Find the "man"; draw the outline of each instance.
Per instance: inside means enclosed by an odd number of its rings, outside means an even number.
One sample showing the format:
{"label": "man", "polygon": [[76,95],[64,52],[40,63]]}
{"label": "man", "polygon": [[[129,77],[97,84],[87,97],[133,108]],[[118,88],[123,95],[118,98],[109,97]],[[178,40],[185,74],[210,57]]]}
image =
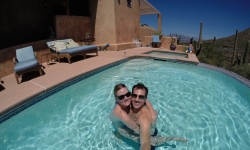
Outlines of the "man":
{"label": "man", "polygon": [[157,129],[155,128],[155,124],[152,124],[152,121],[149,109],[148,109],[146,104],[147,102],[148,89],[144,84],[140,83],[137,84],[132,87],[132,93],[131,108],[129,114],[129,115],[140,127],[140,143],[145,145],[140,145],[147,147],[144,149],[146,149],[151,146],[149,145],[157,146],[162,144],[168,141],[172,140],[184,142],[187,142],[187,139],[183,138],[171,137],[162,137],[157,135]]}
{"label": "man", "polygon": [[111,112],[109,116],[109,118],[112,122],[113,127],[117,130],[122,130],[128,128],[135,132],[139,134],[139,126],[128,116],[129,110],[130,112],[131,97],[131,93],[124,84],[118,84],[114,87],[113,92],[115,99],[115,106]]}
{"label": "man", "polygon": [[[134,136],[130,136],[130,135],[136,133],[137,135],[135,136],[138,136],[139,132],[139,127],[135,122],[135,121],[131,119],[129,115],[131,102],[131,93],[124,84],[118,84],[114,87],[113,92],[115,99],[115,106],[111,112],[109,116],[109,118],[112,122],[112,124],[116,130],[125,131],[128,137],[129,135],[131,140]],[[154,110],[151,103],[148,101],[146,101],[147,108],[149,109],[151,117],[152,117],[152,124],[156,124],[157,116],[157,111]],[[131,129],[130,131],[128,129],[127,131],[128,128]],[[129,131],[129,133],[127,133],[128,131]],[[136,140],[134,139],[133,139],[134,141]]]}
{"label": "man", "polygon": [[[187,140],[183,138],[165,137],[156,136],[154,127],[156,123],[157,114],[154,110],[151,103],[147,99],[148,89],[143,84],[139,83],[133,87],[132,104],[131,101],[131,94],[127,88],[124,84],[118,84],[115,86],[113,91],[116,102],[116,104],[109,116],[110,120],[111,120],[114,127],[119,134],[136,142],[141,144],[142,148],[147,149],[149,145],[157,146],[171,140],[182,141]],[[149,136],[153,134],[155,136]],[[130,107],[130,103],[131,105],[133,107]],[[153,124],[153,126],[150,125]],[[147,139],[150,138],[150,142],[149,139]]]}
{"label": "man", "polygon": [[138,84],[133,86],[132,93],[132,98],[131,109],[129,113],[129,115],[140,127],[140,142],[141,146],[140,149],[145,150],[150,150],[151,146],[150,141],[150,136],[151,136],[150,132],[151,124],[152,120],[150,112],[145,106],[147,97],[148,89],[142,84],[138,83]]}

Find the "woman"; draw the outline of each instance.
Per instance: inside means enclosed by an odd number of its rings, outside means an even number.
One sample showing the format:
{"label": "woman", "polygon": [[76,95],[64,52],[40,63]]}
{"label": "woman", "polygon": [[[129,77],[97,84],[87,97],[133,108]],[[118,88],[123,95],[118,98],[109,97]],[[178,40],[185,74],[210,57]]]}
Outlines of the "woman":
{"label": "woman", "polygon": [[[117,84],[114,88],[113,93],[115,98],[115,102],[116,104],[114,108],[110,114],[109,117],[111,119],[112,123],[115,128],[126,128],[126,127],[132,130],[136,133],[139,134],[139,126],[130,118],[128,114],[130,111],[131,97],[131,93],[127,88],[125,84]],[[153,126],[155,126],[157,119],[157,111],[154,110],[151,103],[147,100],[145,105],[146,105],[150,112],[151,113],[152,121]]]}
{"label": "woman", "polygon": [[[128,115],[131,109],[131,93],[124,84],[117,84],[114,88],[113,92],[115,99],[115,106],[111,113],[110,113],[109,117],[112,122],[113,126],[121,135],[134,141],[138,143],[140,143],[140,139],[139,132],[140,128],[132,118]],[[187,140],[183,138],[168,137],[164,137],[156,136],[157,132],[155,129],[157,118],[158,113],[153,108],[151,103],[147,100],[146,99],[145,106],[150,111],[152,119],[151,132],[151,136],[152,134],[150,141],[151,145],[156,146],[160,145],[168,141],[173,140],[179,141],[186,142]]]}

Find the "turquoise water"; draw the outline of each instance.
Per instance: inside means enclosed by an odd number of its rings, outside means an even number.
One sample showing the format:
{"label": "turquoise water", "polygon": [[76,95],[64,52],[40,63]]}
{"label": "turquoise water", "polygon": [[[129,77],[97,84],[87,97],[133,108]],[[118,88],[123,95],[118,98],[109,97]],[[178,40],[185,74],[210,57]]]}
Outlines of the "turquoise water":
{"label": "turquoise water", "polygon": [[166,52],[158,51],[153,51],[145,53],[148,54],[155,56],[163,56],[167,57],[172,56],[170,57],[184,58],[188,58],[188,55],[185,53],[180,53],[170,52],[164,51]]}
{"label": "turquoise water", "polygon": [[139,145],[129,140],[120,140],[114,136],[110,121],[107,117],[114,105],[114,100],[112,90],[115,84],[120,83],[125,83],[131,89],[133,85],[139,82],[143,82],[149,89],[149,93],[148,97],[159,114],[157,125],[159,135],[166,136],[174,136],[185,137],[189,140],[188,143],[183,143],[172,141],[155,149],[159,150],[166,149],[189,149],[196,150],[219,149],[232,150],[239,149],[241,150],[250,149],[250,92],[249,88],[230,77],[215,71],[191,64],[157,61],[150,59],[134,59],[99,73],[79,82],[52,95],[25,110],[6,121],[0,124],[0,150],[8,149],[31,150],[35,149],[48,150],[53,150],[57,149],[64,150],[79,150],[83,149],[90,150],[128,150],[139,149]]}

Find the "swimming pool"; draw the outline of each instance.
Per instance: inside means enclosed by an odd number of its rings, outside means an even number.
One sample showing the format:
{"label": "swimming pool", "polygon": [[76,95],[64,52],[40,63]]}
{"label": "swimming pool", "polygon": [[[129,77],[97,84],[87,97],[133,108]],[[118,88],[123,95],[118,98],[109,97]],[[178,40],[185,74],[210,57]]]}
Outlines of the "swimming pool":
{"label": "swimming pool", "polygon": [[188,54],[186,53],[175,52],[161,51],[154,50],[149,52],[143,53],[145,54],[149,54],[153,56],[158,56],[169,57],[173,57],[176,58],[174,57],[179,58],[188,58]]}
{"label": "swimming pool", "polygon": [[114,105],[114,100],[112,92],[114,85],[121,82],[127,84],[130,90],[133,85],[139,82],[143,82],[149,89],[149,99],[153,105],[159,112],[159,118],[157,123],[157,127],[160,135],[167,136],[173,135],[188,138],[189,143],[171,142],[155,149],[173,148],[182,149],[250,149],[250,119],[250,98],[249,87],[222,73],[192,64],[166,61],[158,61],[151,59],[133,59],[89,77],[57,92],[52,91],[47,95],[43,96],[45,99],[28,108],[0,124],[0,149],[66,149],[118,149],[138,149],[139,145],[127,140],[120,140],[115,137],[112,132],[111,122],[107,117]]}

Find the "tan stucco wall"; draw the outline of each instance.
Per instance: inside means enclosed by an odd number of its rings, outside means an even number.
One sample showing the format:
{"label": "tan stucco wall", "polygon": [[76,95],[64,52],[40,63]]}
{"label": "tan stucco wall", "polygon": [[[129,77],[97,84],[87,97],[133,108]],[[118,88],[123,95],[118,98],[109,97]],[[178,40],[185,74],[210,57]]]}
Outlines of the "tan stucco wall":
{"label": "tan stucco wall", "polygon": [[112,44],[116,43],[116,38],[115,19],[115,12],[114,5],[115,1],[113,0],[98,0],[97,8],[96,12],[95,31],[96,44],[100,45],[101,44],[105,44],[107,43]]}
{"label": "tan stucco wall", "polygon": [[[170,49],[170,43],[172,39],[170,38],[172,37],[167,37],[163,36],[161,40],[162,42],[161,47],[163,47],[167,49]],[[177,40],[175,40],[175,45],[177,45]],[[173,38],[178,39],[176,37]]]}
{"label": "tan stucco wall", "polygon": [[153,28],[148,26],[140,26],[141,30],[140,37],[142,44],[142,46],[146,46],[150,45],[150,44],[152,41],[152,35],[157,31]]}
{"label": "tan stucco wall", "polygon": [[140,12],[139,1],[135,0],[132,0],[131,2],[132,8],[128,7],[127,6],[127,1],[123,0],[117,1],[118,0],[114,0],[115,4],[115,17],[116,35],[116,43],[118,44],[122,43],[126,43],[130,42],[137,41],[140,39]]}
{"label": "tan stucco wall", "polygon": [[91,19],[90,17],[78,16],[58,15],[60,16],[55,16],[55,26],[56,36],[58,39],[62,39],[71,38],[75,41],[79,41],[82,39],[86,38],[86,34],[87,32],[90,33],[90,37],[94,37],[94,28],[91,24]]}
{"label": "tan stucco wall", "polygon": [[[161,47],[165,48],[166,49],[170,49],[170,47],[171,37],[169,37],[163,36],[161,40],[162,42]],[[181,45],[177,45],[177,37],[172,37],[176,39],[174,45],[176,45],[176,47],[175,51],[177,51],[184,52],[185,50],[186,48],[187,50],[187,46]]]}
{"label": "tan stucco wall", "polygon": [[133,8],[127,7],[127,1],[123,0],[108,0],[102,1],[104,0],[99,0],[98,2],[96,14],[95,31],[96,45],[103,45],[107,43],[111,44],[110,45],[108,49],[109,50],[120,50],[128,48],[139,47],[137,46],[142,44],[134,43],[134,41],[139,41],[140,39],[140,16],[139,1],[131,1],[132,7]]}

